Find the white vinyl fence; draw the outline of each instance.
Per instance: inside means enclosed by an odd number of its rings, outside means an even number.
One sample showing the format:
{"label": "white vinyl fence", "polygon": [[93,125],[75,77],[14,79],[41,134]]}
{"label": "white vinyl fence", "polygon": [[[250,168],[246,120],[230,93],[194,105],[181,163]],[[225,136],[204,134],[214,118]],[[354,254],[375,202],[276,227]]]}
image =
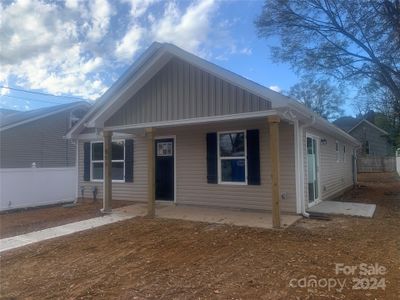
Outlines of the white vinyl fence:
{"label": "white vinyl fence", "polygon": [[76,197],[77,181],[76,167],[69,167],[67,168],[20,168],[0,169],[0,211],[12,209],[54,204],[73,201]]}

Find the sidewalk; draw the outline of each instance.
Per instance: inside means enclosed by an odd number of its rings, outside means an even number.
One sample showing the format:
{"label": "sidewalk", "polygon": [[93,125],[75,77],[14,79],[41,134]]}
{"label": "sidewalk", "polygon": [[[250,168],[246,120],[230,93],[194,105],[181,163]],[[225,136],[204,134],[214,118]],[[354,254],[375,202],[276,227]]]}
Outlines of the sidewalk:
{"label": "sidewalk", "polygon": [[129,219],[134,217],[137,215],[119,209],[115,209],[112,214],[72,223],[60,226],[49,228],[42,230],[7,238],[0,239],[0,253],[17,248],[38,242],[54,238],[63,236],[82,231],[113,223]]}

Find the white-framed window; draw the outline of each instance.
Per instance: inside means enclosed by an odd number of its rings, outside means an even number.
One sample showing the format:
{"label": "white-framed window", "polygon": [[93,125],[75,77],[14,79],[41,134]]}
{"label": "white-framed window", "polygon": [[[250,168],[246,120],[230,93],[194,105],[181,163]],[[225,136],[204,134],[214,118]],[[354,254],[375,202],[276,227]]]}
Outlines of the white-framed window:
{"label": "white-framed window", "polygon": [[247,158],[246,135],[246,130],[237,130],[239,131],[218,132],[218,182],[222,184],[247,184]]}
{"label": "white-framed window", "polygon": [[343,150],[342,154],[343,152],[343,157],[342,161],[345,162],[346,162],[346,145],[343,145]]}
{"label": "white-framed window", "polygon": [[[125,140],[119,140],[117,141],[112,141],[112,181],[117,182],[124,182],[125,178]],[[91,181],[103,181],[104,172],[103,142],[97,141],[95,142],[91,142],[91,177]]]}
{"label": "white-framed window", "polygon": [[335,147],[336,153],[336,162],[339,162],[340,160],[339,146],[339,142],[337,141],[336,141],[335,145],[336,149]]}

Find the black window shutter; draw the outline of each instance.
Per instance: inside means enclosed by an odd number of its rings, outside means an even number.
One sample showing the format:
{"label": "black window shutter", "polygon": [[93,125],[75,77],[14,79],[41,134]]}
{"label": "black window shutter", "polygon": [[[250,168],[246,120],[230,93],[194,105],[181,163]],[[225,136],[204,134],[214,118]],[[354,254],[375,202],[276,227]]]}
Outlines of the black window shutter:
{"label": "black window shutter", "polygon": [[134,156],[134,141],[131,139],[127,140],[125,140],[125,182],[133,182],[133,176]]}
{"label": "black window shutter", "polygon": [[91,146],[90,142],[85,142],[84,145],[84,165],[83,180],[86,181],[90,181],[90,160],[91,156],[90,154],[91,150]]}
{"label": "black window shutter", "polygon": [[207,182],[215,184],[218,183],[217,164],[218,164],[217,153],[217,133],[207,133],[207,138],[206,136],[207,142]]}
{"label": "black window shutter", "polygon": [[249,185],[261,185],[260,178],[260,153],[259,136],[259,132],[258,128],[253,130],[247,130],[247,156],[248,178],[247,180]]}

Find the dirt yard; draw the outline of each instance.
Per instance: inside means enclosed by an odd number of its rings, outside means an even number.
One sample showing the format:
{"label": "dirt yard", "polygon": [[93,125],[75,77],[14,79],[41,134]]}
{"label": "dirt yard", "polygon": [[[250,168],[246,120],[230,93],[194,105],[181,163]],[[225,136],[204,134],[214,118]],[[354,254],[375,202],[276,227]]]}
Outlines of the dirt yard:
{"label": "dirt yard", "polygon": [[[79,201],[78,205],[73,207],[64,207],[60,205],[43,208],[33,208],[25,210],[20,210],[7,213],[7,212],[0,214],[0,238],[5,238],[47,228],[66,224],[100,216],[102,215],[100,211],[102,207],[102,202],[100,201],[93,202],[92,200],[86,200],[84,201]],[[129,201],[113,201],[111,205],[115,208],[131,204]]]}
{"label": "dirt yard", "polygon": [[[138,218],[9,252],[1,256],[1,298],[7,299],[237,299],[400,299],[400,181],[395,177],[378,175],[373,179],[365,177],[359,188],[345,196],[344,200],[377,203],[376,217],[372,219],[341,217],[336,217],[328,221],[303,219],[287,230],[266,230],[182,221]],[[378,264],[379,274],[359,274],[361,263],[372,265]],[[358,267],[354,274],[335,274],[335,264]],[[317,287],[304,287],[305,282],[313,282],[309,279],[316,279]]]}

